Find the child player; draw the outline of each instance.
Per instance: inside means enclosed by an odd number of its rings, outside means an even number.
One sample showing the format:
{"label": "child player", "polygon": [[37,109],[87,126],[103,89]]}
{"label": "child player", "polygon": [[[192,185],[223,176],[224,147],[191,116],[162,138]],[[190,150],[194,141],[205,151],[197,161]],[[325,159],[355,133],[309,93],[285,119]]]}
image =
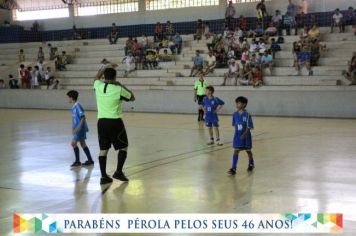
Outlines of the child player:
{"label": "child player", "polygon": [[73,105],[71,109],[73,129],[73,138],[71,144],[74,150],[75,156],[75,162],[70,166],[73,167],[77,167],[82,165],[80,161],[79,153],[79,149],[77,145],[78,142],[80,142],[82,148],[86,155],[88,160],[84,163],[82,164],[85,166],[89,166],[94,165],[89,149],[86,144],[85,140],[86,138],[86,134],[88,131],[88,127],[86,121],[83,107],[77,101],[79,93],[74,90],[72,90],[67,93],[68,99],[68,103]]}
{"label": "child player", "polygon": [[252,141],[251,134],[250,130],[253,129],[253,124],[251,115],[245,109],[248,103],[248,99],[244,97],[239,97],[235,99],[237,111],[233,115],[233,119],[232,124],[235,128],[235,133],[233,141],[234,153],[232,163],[232,168],[227,172],[231,175],[235,175],[237,168],[238,156],[240,151],[246,151],[248,155],[249,159],[249,163],[247,171],[252,171],[254,168],[254,162],[253,155],[251,151],[252,145]]}
{"label": "child player", "polygon": [[208,144],[209,145],[213,145],[214,143],[213,128],[214,127],[216,138],[216,142],[218,146],[224,145],[220,142],[219,127],[219,122],[217,113],[220,111],[225,103],[220,99],[217,97],[213,97],[214,91],[214,87],[212,86],[207,86],[206,89],[206,97],[204,97],[202,104],[203,108],[205,112],[205,118],[206,126],[208,127],[209,131],[210,140]]}

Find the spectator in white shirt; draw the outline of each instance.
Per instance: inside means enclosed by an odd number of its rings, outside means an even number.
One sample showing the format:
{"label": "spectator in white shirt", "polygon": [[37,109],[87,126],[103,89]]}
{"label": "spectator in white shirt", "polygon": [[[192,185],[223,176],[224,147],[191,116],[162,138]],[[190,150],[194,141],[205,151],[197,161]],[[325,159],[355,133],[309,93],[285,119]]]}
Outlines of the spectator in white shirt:
{"label": "spectator in white shirt", "polygon": [[273,25],[277,28],[278,35],[282,35],[282,16],[279,10],[276,10],[275,14],[272,18]]}
{"label": "spectator in white shirt", "polygon": [[225,20],[226,18],[228,28],[233,29],[233,27],[232,23],[236,13],[236,11],[232,3],[232,1],[230,1],[229,0],[228,5],[225,12]]}
{"label": "spectator in white shirt", "polygon": [[339,27],[339,31],[340,33],[344,32],[343,21],[343,16],[340,12],[339,8],[337,8],[332,18],[333,18],[333,21],[331,27],[331,33],[333,33],[334,26]]}
{"label": "spectator in white shirt", "polygon": [[222,85],[223,86],[227,85],[226,84],[226,80],[228,79],[230,80],[234,79],[235,80],[234,84],[236,87],[237,83],[237,79],[239,76],[239,69],[240,71],[239,64],[233,59],[232,58],[229,62],[229,68],[228,72],[224,74],[224,81]]}
{"label": "spectator in white shirt", "polygon": [[47,85],[47,89],[49,89],[50,85],[53,83],[54,77],[54,76],[51,70],[51,67],[47,67],[47,69],[45,73],[45,80]]}
{"label": "spectator in white shirt", "polygon": [[299,13],[303,13],[302,12],[305,14],[309,13],[308,12],[308,4],[307,0],[301,0],[299,7]]}
{"label": "spectator in white shirt", "polygon": [[148,39],[146,35],[144,34],[143,34],[140,40],[140,49],[141,47],[142,51],[146,51],[146,50],[148,47]]}
{"label": "spectator in white shirt", "polygon": [[203,73],[206,75],[210,74],[208,73],[213,73],[216,66],[216,58],[213,53],[212,51],[209,51],[208,55],[205,60],[205,69]]}

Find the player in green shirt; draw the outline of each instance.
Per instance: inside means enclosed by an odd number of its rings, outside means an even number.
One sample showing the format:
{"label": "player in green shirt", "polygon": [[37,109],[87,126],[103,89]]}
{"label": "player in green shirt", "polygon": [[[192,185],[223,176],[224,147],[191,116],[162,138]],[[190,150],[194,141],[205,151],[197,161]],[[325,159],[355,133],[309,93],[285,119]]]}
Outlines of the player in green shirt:
{"label": "player in green shirt", "polygon": [[195,81],[194,86],[194,100],[196,103],[197,101],[199,106],[198,111],[198,121],[204,121],[204,110],[203,110],[201,105],[206,93],[206,88],[208,85],[207,81],[205,81],[203,72],[200,76],[199,80]]}
{"label": "player in green shirt", "polygon": [[[128,140],[124,124],[122,120],[122,109],[121,105],[122,101],[134,101],[135,99],[134,94],[122,84],[116,80],[116,71],[114,68],[118,66],[114,64],[109,64],[98,72],[94,82],[94,86],[97,104],[98,114],[98,123],[97,125],[100,150],[99,159],[100,169],[102,177],[101,178],[100,184],[107,184],[113,181],[106,173],[107,154],[112,144],[116,150],[119,150],[117,168],[113,176],[113,178],[123,181],[128,181],[122,170],[127,156]],[[104,75],[105,80],[101,82],[101,80]]]}

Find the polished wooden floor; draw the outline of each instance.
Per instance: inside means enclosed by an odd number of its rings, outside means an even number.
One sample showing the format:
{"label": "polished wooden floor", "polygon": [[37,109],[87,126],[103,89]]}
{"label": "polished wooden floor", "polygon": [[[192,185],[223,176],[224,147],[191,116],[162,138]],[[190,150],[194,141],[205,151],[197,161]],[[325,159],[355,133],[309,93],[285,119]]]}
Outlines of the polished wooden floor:
{"label": "polished wooden floor", "polygon": [[[245,153],[240,155],[238,174],[234,177],[229,177],[226,172],[230,166],[232,151],[231,144],[233,132],[230,116],[224,116],[220,118],[222,138],[225,144],[221,147],[206,147],[207,131],[203,125],[196,122],[196,117],[192,115],[152,114],[130,113],[125,116],[130,145],[125,171],[130,179],[129,183],[114,182],[108,189],[102,189],[99,184],[100,174],[97,161],[94,168],[80,168],[72,170],[68,167],[73,161],[73,153],[70,145],[71,137],[71,123],[69,111],[27,110],[0,110],[0,210],[0,235],[12,235],[12,212],[51,213],[222,213],[274,213],[297,212],[335,212],[344,214],[345,235],[355,235],[356,225],[356,120],[255,117],[254,144],[253,152],[255,156],[256,170],[251,174],[246,173],[247,157]],[[97,159],[98,149],[95,112],[87,112],[87,118],[90,130],[87,142],[93,156]],[[116,153],[112,150],[109,154],[108,170],[111,174],[116,169]],[[84,154],[81,150],[81,161],[85,160]]]}

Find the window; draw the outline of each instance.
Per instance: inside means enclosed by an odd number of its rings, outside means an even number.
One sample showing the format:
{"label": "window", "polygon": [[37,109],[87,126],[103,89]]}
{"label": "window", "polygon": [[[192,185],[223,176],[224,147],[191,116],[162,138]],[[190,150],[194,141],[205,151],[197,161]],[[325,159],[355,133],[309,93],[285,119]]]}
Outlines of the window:
{"label": "window", "polygon": [[19,10],[17,9],[13,11],[13,18],[15,21],[19,21],[34,20],[47,19],[60,18],[69,17],[69,12],[68,8],[58,8],[60,9],[56,9],[36,10]]}
{"label": "window", "polygon": [[205,6],[212,6],[219,5],[219,0],[146,0],[146,9],[147,11],[158,10],[168,9],[179,8],[196,7]]}
{"label": "window", "polygon": [[75,15],[78,16],[100,15],[105,14],[110,14],[128,12],[137,12],[138,10],[138,0],[109,0],[111,1],[101,2],[93,2],[81,3],[77,4],[76,8],[75,9]]}

